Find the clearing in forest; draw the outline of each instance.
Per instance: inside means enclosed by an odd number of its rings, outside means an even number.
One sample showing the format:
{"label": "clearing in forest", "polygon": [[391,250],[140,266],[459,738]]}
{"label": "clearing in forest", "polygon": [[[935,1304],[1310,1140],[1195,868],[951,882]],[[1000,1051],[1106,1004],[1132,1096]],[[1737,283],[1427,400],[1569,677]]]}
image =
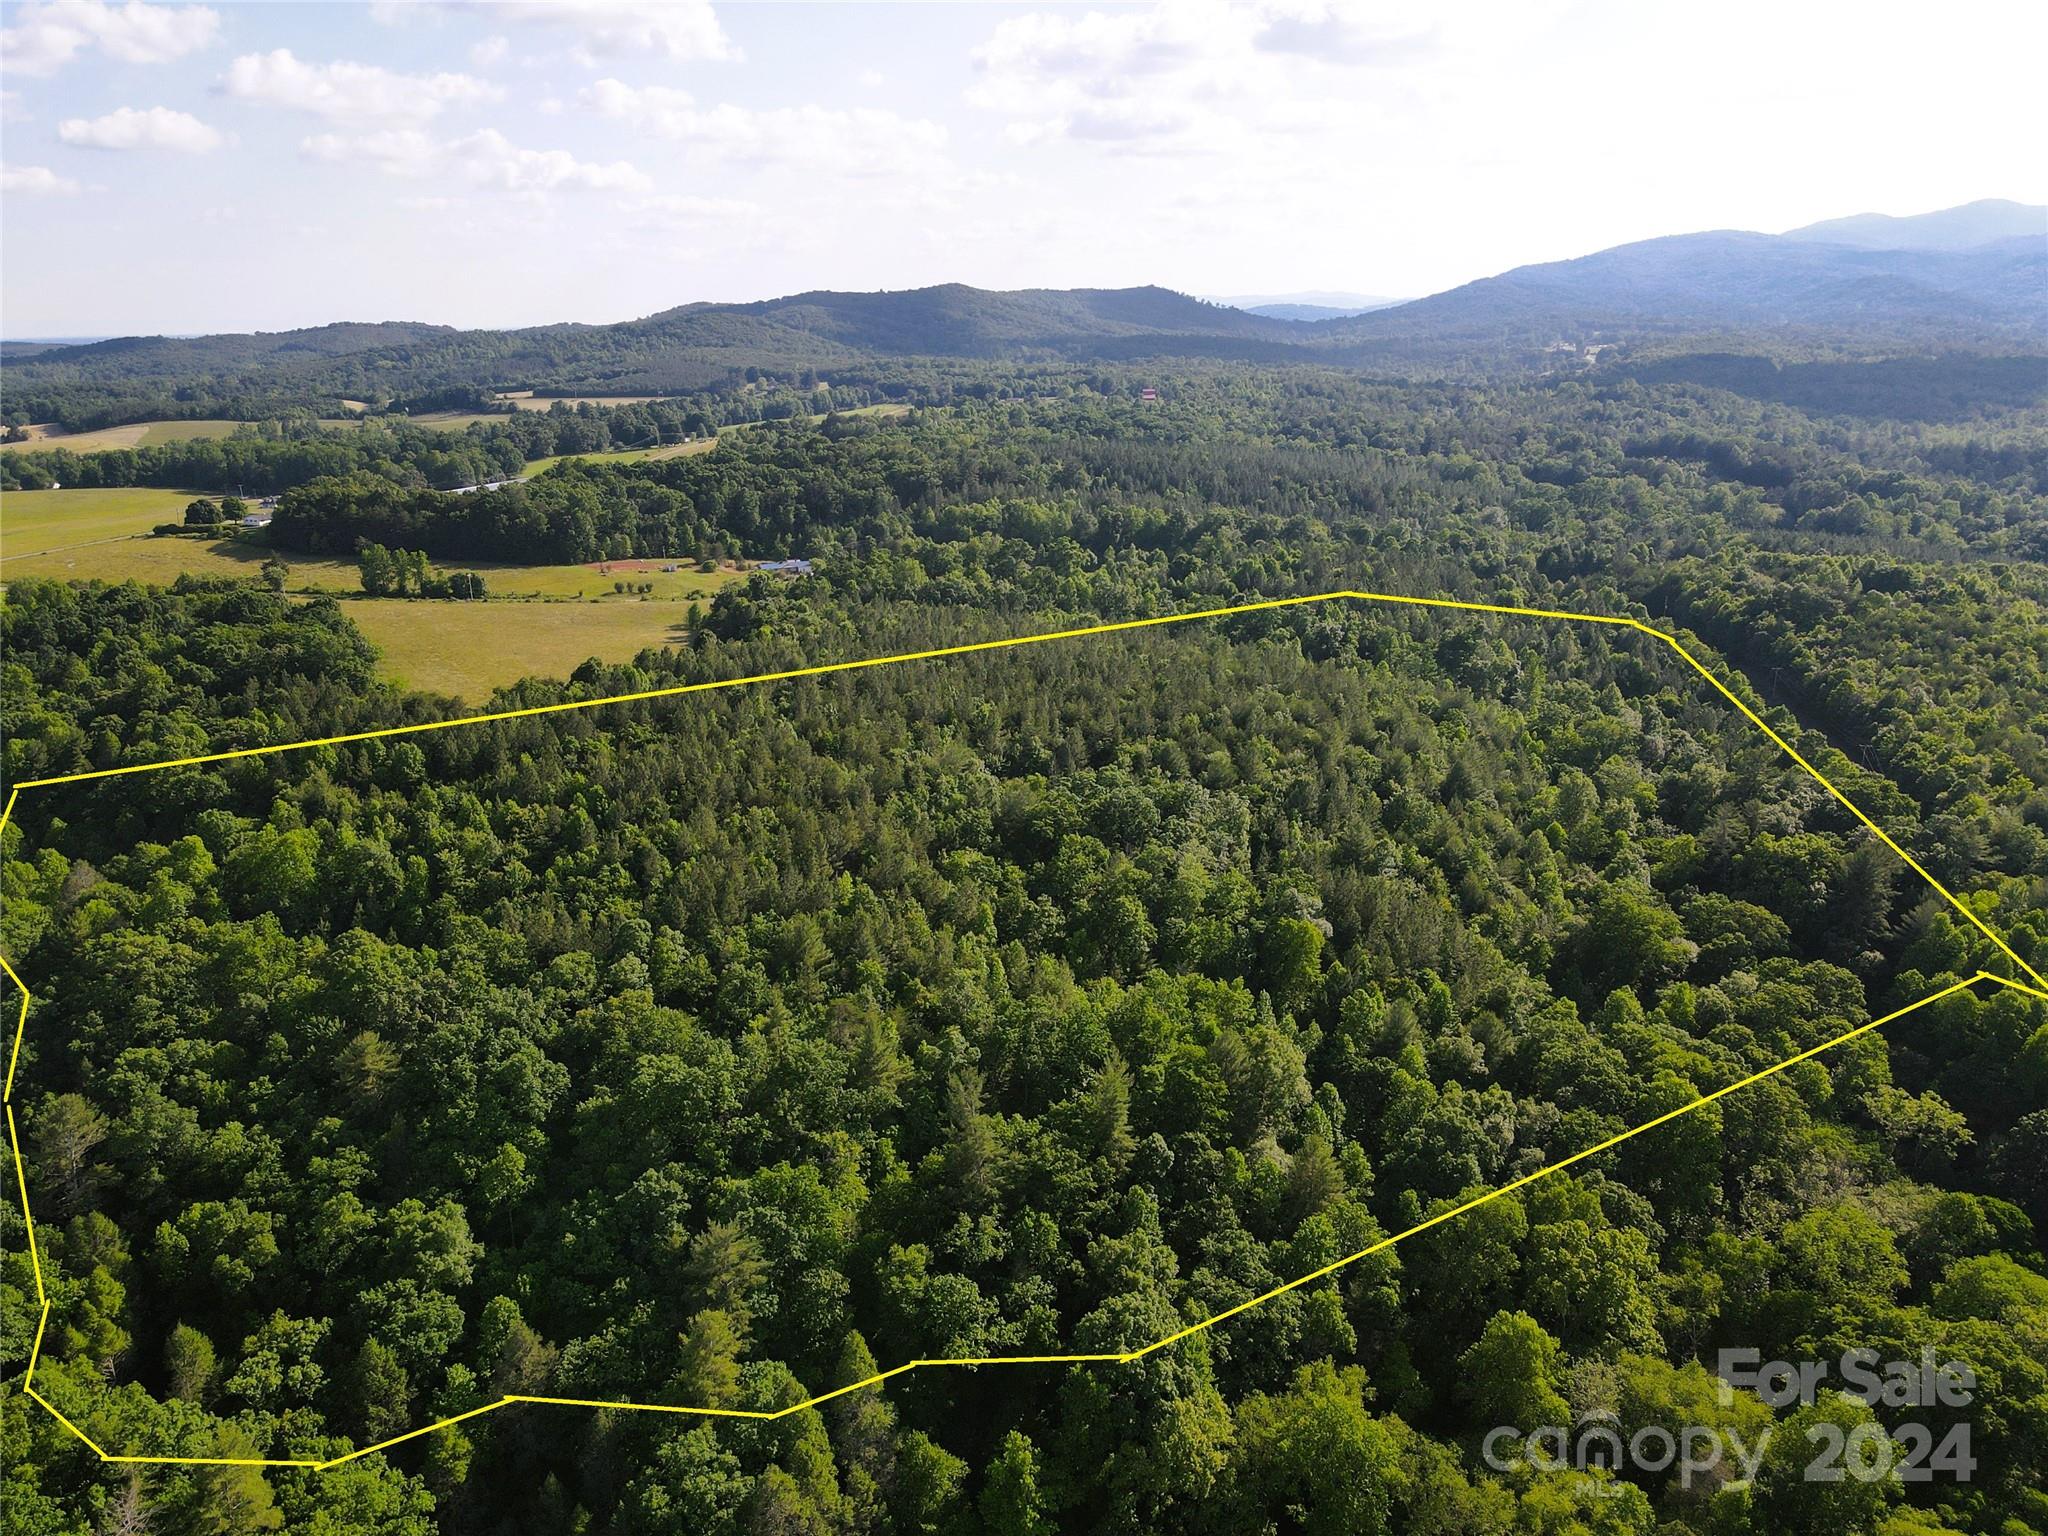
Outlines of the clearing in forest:
{"label": "clearing in forest", "polygon": [[159,446],[173,443],[231,436],[244,422],[224,419],[175,419],[132,423],[67,434],[49,424],[31,425],[27,441],[0,444],[0,450],[35,450],[61,448],[80,453]]}
{"label": "clearing in forest", "polygon": [[106,553],[109,541],[144,539],[157,524],[179,521],[195,493],[151,488],[78,488],[45,490],[10,490],[0,495],[0,577],[42,576],[65,580],[75,575],[117,580],[133,575],[148,580],[140,571],[120,569],[120,556]]}
{"label": "clearing in forest", "polygon": [[385,675],[410,686],[475,702],[527,676],[565,676],[586,659],[624,663],[644,649],[681,641],[682,606],[708,599],[742,574],[730,568],[701,572],[694,560],[576,564],[527,566],[448,561],[445,568],[475,571],[486,578],[487,602],[363,597],[358,564],[352,559],[300,555],[245,538],[151,537],[151,528],[180,520],[194,493],[145,489],[10,491],[0,498],[0,581],[33,577],[172,585],[183,575],[247,580],[272,558],[285,561],[287,593],[344,599],[350,616],[383,653]]}

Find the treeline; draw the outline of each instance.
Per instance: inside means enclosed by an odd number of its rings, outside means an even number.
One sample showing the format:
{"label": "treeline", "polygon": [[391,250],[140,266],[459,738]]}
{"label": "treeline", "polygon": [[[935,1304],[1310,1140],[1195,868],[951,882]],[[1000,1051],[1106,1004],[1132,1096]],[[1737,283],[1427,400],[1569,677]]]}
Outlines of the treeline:
{"label": "treeline", "polygon": [[530,484],[452,495],[403,488],[369,473],[313,482],[281,497],[270,535],[280,546],[310,552],[346,552],[363,539],[425,550],[435,557],[549,563],[682,555],[711,558],[740,551],[761,555],[800,555],[811,536],[831,527],[846,536],[907,506],[922,506],[975,480],[971,469],[956,475],[922,442],[830,418],[821,430],[779,433],[767,427],[732,436],[717,452],[640,465],[637,473],[621,474],[622,466],[578,461],[562,464]]}
{"label": "treeline", "polygon": [[[937,460],[970,453],[985,484],[1007,485],[1013,476],[989,441],[1044,460],[1069,447],[1084,464],[1021,483],[1031,495],[1120,487],[1127,495],[1266,509],[1286,500],[1312,514],[1332,497],[1348,506],[1400,483],[1425,488],[1411,503],[1520,509],[1554,488],[1577,495],[1629,496],[1654,532],[1720,522],[1773,541],[1807,540],[1807,547],[1943,558],[2048,557],[2048,482],[2038,461],[2039,412],[2011,411],[1971,427],[1826,423],[1717,392],[1634,381],[1400,385],[1305,369],[1252,370],[1177,365],[1174,371],[1105,367],[1013,371],[905,368],[855,382],[820,377],[740,378],[716,391],[642,404],[509,411],[461,432],[432,431],[387,414],[346,429],[290,421],[219,439],[83,455],[55,449],[0,454],[0,486],[159,484],[264,494],[363,472],[411,491],[486,483],[515,475],[532,459],[679,442],[735,423],[794,420],[880,401],[948,408],[909,437]],[[627,493],[608,493],[600,522],[632,521]],[[551,538],[557,549],[588,543],[573,531]],[[494,552],[449,546],[445,554],[488,559]],[[1162,400],[1140,401],[1144,386],[1162,386]],[[961,495],[979,496],[963,474]]]}
{"label": "treeline", "polygon": [[0,489],[150,485],[267,495],[317,479],[363,472],[403,486],[446,488],[514,477],[533,459],[563,454],[601,453],[626,446],[657,446],[712,434],[716,425],[701,408],[687,403],[658,401],[615,406],[559,405],[545,412],[505,410],[501,418],[452,430],[413,424],[400,417],[372,417],[355,426],[300,422],[247,427],[226,438],[196,439],[150,447],[77,453],[63,448],[12,450],[0,456]]}
{"label": "treeline", "polygon": [[1701,631],[1841,740],[1859,742],[1881,769],[1939,819],[1945,856],[1963,864],[2031,864],[2023,851],[2048,831],[2048,648],[2048,571],[2029,565],[1929,569],[1883,560],[1746,554],[1678,562],[1650,589],[1652,603],[1678,621]]}
{"label": "treeline", "polygon": [[425,551],[386,548],[377,543],[365,543],[358,552],[360,583],[365,595],[479,600],[487,595],[485,579],[478,573],[466,571],[442,572],[433,568]]}
{"label": "treeline", "polygon": [[[908,358],[884,362],[844,359],[827,368],[806,360],[764,356],[736,364],[728,353],[711,364],[555,378],[531,367],[493,365],[494,354],[478,354],[446,371],[409,371],[400,352],[326,356],[318,346],[275,351],[276,338],[134,339],[11,362],[0,426],[50,422],[69,433],[148,420],[332,418],[366,404],[373,413],[506,410],[502,395],[525,390],[561,397],[646,395],[690,402],[717,425],[890,403],[935,405],[1035,391],[1039,380],[1070,374],[1071,366],[1004,367],[942,358]],[[249,346],[242,368],[229,372],[179,360],[211,350],[221,340]]]}
{"label": "treeline", "polygon": [[1646,383],[1690,383],[1823,414],[1862,418],[1941,422],[1993,417],[2007,410],[2048,407],[2048,363],[2040,356],[1957,353],[1854,360],[1776,359],[1767,354],[1719,352],[1667,356],[1624,364],[1627,375]]}

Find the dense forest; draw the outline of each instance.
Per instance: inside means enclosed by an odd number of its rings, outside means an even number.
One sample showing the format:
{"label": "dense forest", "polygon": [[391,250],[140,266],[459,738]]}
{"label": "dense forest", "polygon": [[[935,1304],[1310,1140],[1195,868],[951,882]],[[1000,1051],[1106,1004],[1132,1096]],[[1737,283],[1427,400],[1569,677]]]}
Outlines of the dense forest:
{"label": "dense forest", "polygon": [[[779,558],[917,542],[923,566],[955,565],[984,582],[1007,567],[990,554],[1036,555],[1067,539],[1094,555],[1165,557],[1252,540],[1295,546],[1317,524],[1375,527],[1514,503],[1516,523],[1537,531],[1567,517],[1590,524],[1595,548],[1624,522],[1667,553],[1694,548],[1725,525],[1792,548],[1962,558],[2048,558],[2048,525],[2040,515],[2048,464],[2007,440],[2037,412],[2002,412],[1977,430],[1915,422],[1910,435],[1826,424],[1722,393],[1575,380],[1492,386],[1379,384],[1331,371],[1211,369],[1176,376],[1165,401],[1141,401],[1141,372],[1093,370],[1041,377],[1037,395],[969,399],[904,431],[836,412],[738,436],[716,455],[645,463],[574,460],[527,484],[457,497],[376,469],[310,479],[282,496],[273,537],[299,552],[347,552],[362,538],[423,548],[438,557],[581,561],[744,551]],[[1212,570],[1188,577],[1185,590],[1263,590],[1243,574]]]}
{"label": "dense forest", "polygon": [[339,424],[299,415],[243,424],[227,437],[199,438],[149,447],[78,452],[63,446],[16,448],[0,455],[0,488],[159,486],[268,495],[316,479],[366,471],[408,487],[446,489],[515,477],[534,459],[673,445],[714,435],[720,426],[887,403],[862,386],[814,384],[806,390],[757,382],[753,388],[719,394],[608,404],[556,401],[545,410],[525,410],[489,399],[458,399],[451,409],[479,408],[489,417],[455,429],[412,419],[402,408]]}
{"label": "dense forest", "polygon": [[[330,1458],[515,1394],[773,1412],[918,1358],[1134,1351],[1499,1186],[2008,959],[1671,653],[1629,631],[1345,602],[25,791],[0,845],[0,949],[35,991],[13,1097],[49,1303],[35,1387],[108,1449],[188,1457]],[[32,1404],[6,1404],[9,1518],[20,1531],[1506,1533],[1726,1536],[2048,1532],[2048,1001],[1985,983],[1133,1362],[917,1371],[768,1422],[519,1404],[326,1470],[108,1465]],[[543,705],[1221,604],[1355,588],[1641,617],[1683,641],[2038,970],[2048,968],[2048,520],[2039,405],[2018,392],[1887,415],[1852,381],[1833,412],[1697,380],[1609,375],[1433,382],[1211,363],[956,370],[903,421],[791,411],[688,459],[562,462],[523,486],[452,496],[412,448],[290,469],[272,535],[287,551],[412,550],[442,561],[804,556],[815,576],[726,587],[678,646],[507,691],[502,706]],[[15,581],[4,604],[6,782],[450,717],[454,705],[384,685],[345,605],[218,581],[159,588]],[[1722,1349],[1786,1361],[1957,1359],[1976,1382],[1963,1407],[1719,1392]],[[1588,1423],[1766,1447],[1753,1467],[1549,1466],[1491,1454],[1490,1430]],[[1947,1443],[1966,1424],[1969,1465],[1926,1478],[1809,1478],[1817,1444]],[[36,1279],[6,1206],[0,1356],[16,1379],[37,1342]],[[621,422],[567,409],[466,434],[486,453],[507,434]]]}

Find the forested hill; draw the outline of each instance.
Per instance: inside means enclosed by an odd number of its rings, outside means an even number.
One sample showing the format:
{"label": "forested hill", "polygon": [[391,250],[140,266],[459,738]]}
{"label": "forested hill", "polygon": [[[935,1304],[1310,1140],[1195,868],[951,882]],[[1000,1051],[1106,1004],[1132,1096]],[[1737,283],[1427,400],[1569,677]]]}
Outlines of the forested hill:
{"label": "forested hill", "polygon": [[1270,361],[1315,355],[1299,343],[1304,328],[1158,288],[993,292],[954,284],[894,293],[811,292],[749,304],[689,304],[621,324],[465,331],[408,324],[330,326],[291,332],[182,338],[127,338],[42,353],[8,367],[9,396],[33,415],[37,396],[55,397],[68,390],[193,381],[319,396],[382,399],[443,389],[526,385],[621,393],[660,392],[708,384],[743,368],[790,369],[845,365],[877,357],[1055,360],[1157,355],[1217,356]]}
{"label": "forested hill", "polygon": [[1444,349],[1519,338],[1529,344],[1596,331],[1610,339],[1790,327],[1821,337],[1858,335],[1905,343],[1957,344],[1999,338],[2037,344],[2048,338],[2040,297],[2048,288],[2048,240],[2020,236],[1965,251],[1871,250],[1735,231],[1669,237],[1625,245],[1574,260],[1528,266],[1392,309],[1335,323],[1328,329],[1349,344],[1425,342]]}
{"label": "forested hill", "polygon": [[1785,238],[1872,249],[1909,250],[1965,250],[1996,241],[2025,236],[2039,242],[2048,231],[2048,207],[1998,199],[1985,199],[1948,209],[1902,217],[1870,213],[1822,221],[1785,232]]}
{"label": "forested hill", "polygon": [[703,326],[708,317],[724,315],[863,351],[973,357],[1035,352],[1117,353],[1122,344],[1143,337],[1154,348],[1161,337],[1210,342],[1292,343],[1293,330],[1266,317],[1204,301],[1157,286],[1116,289],[986,291],[957,283],[898,292],[856,293],[817,291],[742,306],[688,306],[641,322],[650,332],[671,327],[679,340],[710,339]]}
{"label": "forested hill", "polygon": [[1840,244],[1801,230],[1785,236],[1720,231],[1639,242],[1568,261],[1522,267],[1410,303],[1334,319],[1281,318],[1203,301],[1162,288],[989,291],[958,284],[878,293],[816,291],[747,304],[694,303],[620,323],[467,331],[418,323],[340,324],[299,331],[183,338],[123,338],[41,351],[7,365],[8,421],[57,419],[83,393],[141,415],[220,414],[224,403],[261,395],[313,403],[348,398],[382,401],[443,391],[527,387],[582,393],[662,393],[711,385],[751,370],[837,369],[879,359],[913,357],[1008,362],[1197,358],[1428,370],[1559,366],[1559,355],[1592,346],[1668,351],[1707,336],[1715,349],[1805,359],[1925,352],[2037,353],[2048,347],[2048,240],[2025,234],[1967,248],[1864,248],[1884,236],[1858,224]]}

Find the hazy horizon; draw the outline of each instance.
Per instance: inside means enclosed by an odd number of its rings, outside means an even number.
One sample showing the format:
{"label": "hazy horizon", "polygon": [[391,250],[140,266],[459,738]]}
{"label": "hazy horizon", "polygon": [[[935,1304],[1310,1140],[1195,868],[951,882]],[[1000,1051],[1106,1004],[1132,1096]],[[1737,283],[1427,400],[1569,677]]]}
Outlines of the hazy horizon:
{"label": "hazy horizon", "polygon": [[[1697,17],[1612,3],[1373,9],[1308,0],[1087,7],[713,7],[705,3],[187,5],[34,0],[2,6],[6,124],[0,335],[15,338],[293,329],[345,320],[406,319],[475,328],[626,320],[692,302],[746,302],[814,289],[899,290],[953,280],[988,289],[1161,286],[1192,294],[1330,292],[1420,296],[1522,265],[1698,229],[1778,230],[1874,208],[1910,213],[1999,196],[2041,202],[2048,175],[2031,152],[2029,66],[2048,34],[2042,14],[1996,18],[2011,47],[1981,50],[1982,24],[1927,29],[1901,6],[1849,27],[1759,4]],[[1681,50],[1694,67],[1669,77],[1641,64]]]}
{"label": "hazy horizon", "polygon": [[[318,328],[325,325],[402,323],[451,324],[429,315],[338,315],[293,327],[231,326],[208,331],[133,330],[30,335],[0,334],[0,342],[20,344],[83,345],[141,335],[180,340],[213,334],[244,334]],[[1447,290],[1438,288],[1398,297],[1313,289],[1292,292],[1225,295],[1178,292],[1202,302],[1245,309],[1284,304],[1337,308],[1392,308]],[[658,311],[595,320],[584,316],[561,316],[548,320],[496,325],[486,322],[457,329],[512,330],[553,324],[606,325],[647,318]],[[683,299],[662,308],[673,309],[695,304],[732,305],[790,297],[797,293],[825,291],[815,286],[745,299]],[[1811,221],[1817,225],[1866,218],[1911,218],[1918,214],[1949,212],[1948,208],[1897,214],[1873,209]],[[843,290],[872,293],[914,291],[898,288]],[[1551,260],[1570,260],[1593,252],[1576,252]],[[1100,288],[1106,285],[1082,283],[1075,288]],[[947,286],[954,279],[917,287]],[[1702,231],[1669,231],[1673,236]],[[2012,199],[1986,199],[1978,201],[2017,202]],[[1169,286],[1143,283],[1125,286]]]}

